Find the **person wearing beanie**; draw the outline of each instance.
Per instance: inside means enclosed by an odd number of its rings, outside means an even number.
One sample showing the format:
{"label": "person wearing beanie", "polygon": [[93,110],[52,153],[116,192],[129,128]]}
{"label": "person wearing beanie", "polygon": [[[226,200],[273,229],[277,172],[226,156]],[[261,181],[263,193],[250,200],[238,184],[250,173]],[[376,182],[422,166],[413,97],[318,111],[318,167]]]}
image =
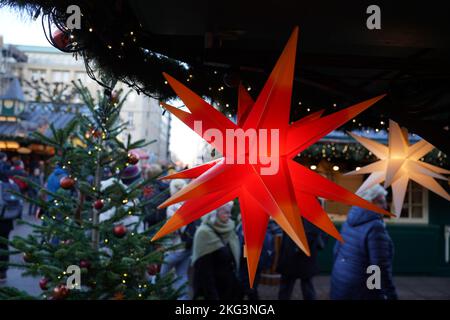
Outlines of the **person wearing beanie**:
{"label": "person wearing beanie", "polygon": [[[331,276],[331,285],[330,298],[334,300],[394,300],[398,298],[392,275],[392,263],[394,251],[394,245],[385,227],[382,215],[359,207],[351,207],[346,221],[342,227],[341,232],[343,243],[337,241],[334,250],[334,263]],[[378,184],[357,194],[366,200],[386,209],[387,205],[386,199],[387,191]],[[369,288],[368,279],[373,273],[367,271],[369,266],[376,266],[380,271],[380,288]]]}
{"label": "person wearing beanie", "polygon": [[122,171],[120,176],[123,183],[128,186],[140,179],[141,179],[141,172],[138,166],[136,165],[131,165],[126,167],[122,170]]}
{"label": "person wearing beanie", "polygon": [[194,269],[194,299],[217,300],[238,300],[242,298],[243,290],[238,278],[238,274],[241,250],[238,236],[235,230],[235,223],[230,219],[233,202],[229,202],[214,211],[203,218],[202,223],[195,234],[193,245],[192,262]]}
{"label": "person wearing beanie", "polygon": [[[4,152],[0,152],[0,181],[2,193],[9,193],[5,190],[8,190],[14,192],[19,192],[19,189],[17,185],[9,180],[11,176],[18,173],[16,170],[12,170],[10,166],[7,161],[7,156]],[[10,233],[14,227],[14,219],[6,218],[0,212],[0,238],[8,239]],[[4,242],[0,242],[0,252],[0,262],[8,262],[9,260],[8,243]],[[8,265],[0,265],[0,283],[6,281],[7,275]],[[18,207],[14,206],[14,210],[19,213],[18,216],[20,216],[22,211],[22,200],[16,198],[17,206]],[[2,207],[4,204],[4,200],[1,194],[2,199],[0,200]],[[12,193],[11,196],[15,197]]]}

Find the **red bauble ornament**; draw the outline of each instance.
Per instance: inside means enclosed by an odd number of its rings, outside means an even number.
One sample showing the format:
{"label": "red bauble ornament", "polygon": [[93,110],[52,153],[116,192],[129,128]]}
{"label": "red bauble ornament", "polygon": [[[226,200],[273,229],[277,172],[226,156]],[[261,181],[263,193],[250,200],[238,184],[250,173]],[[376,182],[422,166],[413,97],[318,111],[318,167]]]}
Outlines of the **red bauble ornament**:
{"label": "red bauble ornament", "polygon": [[87,260],[80,260],[79,266],[81,267],[79,268],[85,268],[87,269],[91,267],[91,262]]}
{"label": "red bauble ornament", "polygon": [[68,34],[58,29],[52,34],[52,36],[55,47],[62,51],[66,51],[66,49],[70,42],[70,38]]}
{"label": "red bauble ornament", "polygon": [[116,292],[113,297],[113,300],[124,300],[125,296],[122,292]]}
{"label": "red bauble ornament", "polygon": [[57,300],[65,299],[68,295],[69,294],[69,290],[66,286],[61,284],[62,285],[59,285],[53,289],[53,298]]}
{"label": "red bauble ornament", "polygon": [[97,210],[101,210],[104,206],[104,201],[100,199],[99,199],[95,201],[93,205],[93,207]]}
{"label": "red bauble ornament", "polygon": [[69,177],[65,177],[60,180],[60,186],[64,189],[71,189],[75,184],[75,180]]}
{"label": "red bauble ornament", "polygon": [[30,263],[32,261],[32,257],[31,253],[24,253],[23,255],[23,259],[26,263]]}
{"label": "red bauble ornament", "polygon": [[143,195],[144,197],[148,197],[152,196],[155,191],[155,189],[151,186],[145,186],[143,190]]}
{"label": "red bauble ornament", "polygon": [[154,264],[150,264],[147,268],[147,271],[150,276],[153,276],[160,272],[160,265],[158,264],[152,263]]}
{"label": "red bauble ornament", "polygon": [[69,239],[65,240],[61,242],[63,245],[69,245],[73,243],[73,240]]}
{"label": "red bauble ornament", "polygon": [[139,161],[138,155],[137,157],[135,154],[131,153],[128,154],[128,158],[127,162],[132,165],[136,165]]}
{"label": "red bauble ornament", "polygon": [[110,99],[111,103],[118,103],[119,101],[119,95],[117,91],[113,91],[111,94],[111,95]]}
{"label": "red bauble ornament", "polygon": [[48,284],[49,280],[46,278],[41,278],[39,282],[39,287],[44,291],[48,289]]}
{"label": "red bauble ornament", "polygon": [[98,130],[94,130],[92,133],[93,137],[98,138],[102,137],[102,131],[97,129]]}
{"label": "red bauble ornament", "polygon": [[113,232],[116,237],[120,238],[124,237],[127,232],[127,228],[122,224],[118,225],[113,228]]}

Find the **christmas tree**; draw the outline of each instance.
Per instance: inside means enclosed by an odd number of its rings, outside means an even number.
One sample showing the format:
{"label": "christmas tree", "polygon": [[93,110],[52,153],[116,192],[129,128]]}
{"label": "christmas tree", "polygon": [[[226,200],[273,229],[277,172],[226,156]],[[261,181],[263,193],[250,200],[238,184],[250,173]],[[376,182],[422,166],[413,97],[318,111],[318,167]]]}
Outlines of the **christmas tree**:
{"label": "christmas tree", "polygon": [[[122,96],[122,90],[106,90],[95,99],[81,82],[76,82],[75,88],[89,110],[88,114],[78,116],[62,130],[56,130],[50,125],[52,136],[35,133],[35,137],[45,144],[55,148],[56,154],[52,160],[55,169],[50,176],[46,187],[41,189],[39,199],[23,198],[39,206],[41,223],[31,224],[33,232],[25,237],[15,237],[10,242],[11,254],[23,253],[23,263],[11,265],[24,269],[24,276],[40,277],[39,285],[43,292],[39,298],[48,299],[175,299],[179,293],[171,289],[171,284],[174,280],[172,276],[162,277],[157,276],[157,266],[161,264],[164,252],[162,244],[149,241],[155,230],[144,230],[143,225],[146,205],[155,199],[143,198],[143,189],[157,177],[142,178],[137,165],[140,160],[130,151],[149,144],[142,140],[131,143],[129,134],[126,143],[117,138],[127,125],[120,122],[119,113],[127,95]],[[4,298],[8,296],[17,298],[24,294],[11,288],[1,288],[0,295]],[[103,81],[114,89],[115,81]],[[39,187],[31,181],[24,179],[33,187]]]}

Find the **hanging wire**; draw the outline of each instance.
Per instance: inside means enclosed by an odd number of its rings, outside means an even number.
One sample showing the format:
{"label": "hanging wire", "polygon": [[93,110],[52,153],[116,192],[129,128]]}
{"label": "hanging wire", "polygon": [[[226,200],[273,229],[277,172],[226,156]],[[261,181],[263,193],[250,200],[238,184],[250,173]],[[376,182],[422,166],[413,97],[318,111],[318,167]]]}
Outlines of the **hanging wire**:
{"label": "hanging wire", "polygon": [[56,10],[52,8],[52,11],[48,13],[43,13],[42,15],[41,22],[44,33],[44,35],[49,43],[54,47],[64,52],[71,53],[78,53],[84,49],[78,41],[76,46],[74,46],[70,43],[72,47],[71,49],[66,47],[62,48],[57,46],[55,40],[51,31],[52,29],[52,24],[56,26],[57,29],[66,34],[67,32],[67,28],[59,22],[59,21],[56,17]]}
{"label": "hanging wire", "polygon": [[[85,49],[79,42],[74,46],[70,42],[71,48],[60,48],[53,37],[52,31],[52,24],[63,33],[67,34],[69,30],[67,28],[61,21],[56,8],[52,8],[49,12],[42,12],[41,23],[45,38],[54,47],[64,52],[73,53],[75,56],[80,55],[84,62],[87,75],[99,85],[112,92],[113,88],[112,88],[96,77],[94,68],[90,64],[91,59],[87,57]],[[156,100],[160,100],[162,96],[160,95],[155,95],[143,86],[138,84],[123,77],[119,77],[118,80],[122,82],[139,94],[142,93],[147,96]],[[166,110],[163,108],[162,114],[166,114]],[[39,16],[36,12],[36,18]]]}
{"label": "hanging wire", "polygon": [[101,86],[108,90],[112,92],[113,88],[112,88],[96,78],[94,69],[90,66],[89,60],[86,56],[85,52],[83,51],[82,50],[81,55],[82,57],[84,62],[86,71],[89,77],[96,82]]}

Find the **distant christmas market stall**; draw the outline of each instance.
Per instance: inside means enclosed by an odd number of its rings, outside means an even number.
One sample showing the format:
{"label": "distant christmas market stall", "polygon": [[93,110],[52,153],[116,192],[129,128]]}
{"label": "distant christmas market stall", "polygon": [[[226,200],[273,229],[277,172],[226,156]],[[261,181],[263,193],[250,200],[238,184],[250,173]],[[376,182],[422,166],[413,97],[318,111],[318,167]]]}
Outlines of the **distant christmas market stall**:
{"label": "distant christmas market stall", "polygon": [[[64,128],[69,122],[75,118],[77,112],[86,112],[86,108],[83,109],[83,105],[77,104],[61,106],[57,106],[51,103],[42,102],[26,101],[24,95],[21,84],[17,78],[10,78],[6,80],[6,90],[2,95],[0,92],[0,150],[5,152],[11,156],[20,156],[27,162],[30,160],[47,159],[55,154],[55,150],[52,146],[46,145],[32,136],[32,132],[39,132],[47,136],[50,134],[50,123],[57,129]],[[73,143],[78,143],[75,139]]]}

